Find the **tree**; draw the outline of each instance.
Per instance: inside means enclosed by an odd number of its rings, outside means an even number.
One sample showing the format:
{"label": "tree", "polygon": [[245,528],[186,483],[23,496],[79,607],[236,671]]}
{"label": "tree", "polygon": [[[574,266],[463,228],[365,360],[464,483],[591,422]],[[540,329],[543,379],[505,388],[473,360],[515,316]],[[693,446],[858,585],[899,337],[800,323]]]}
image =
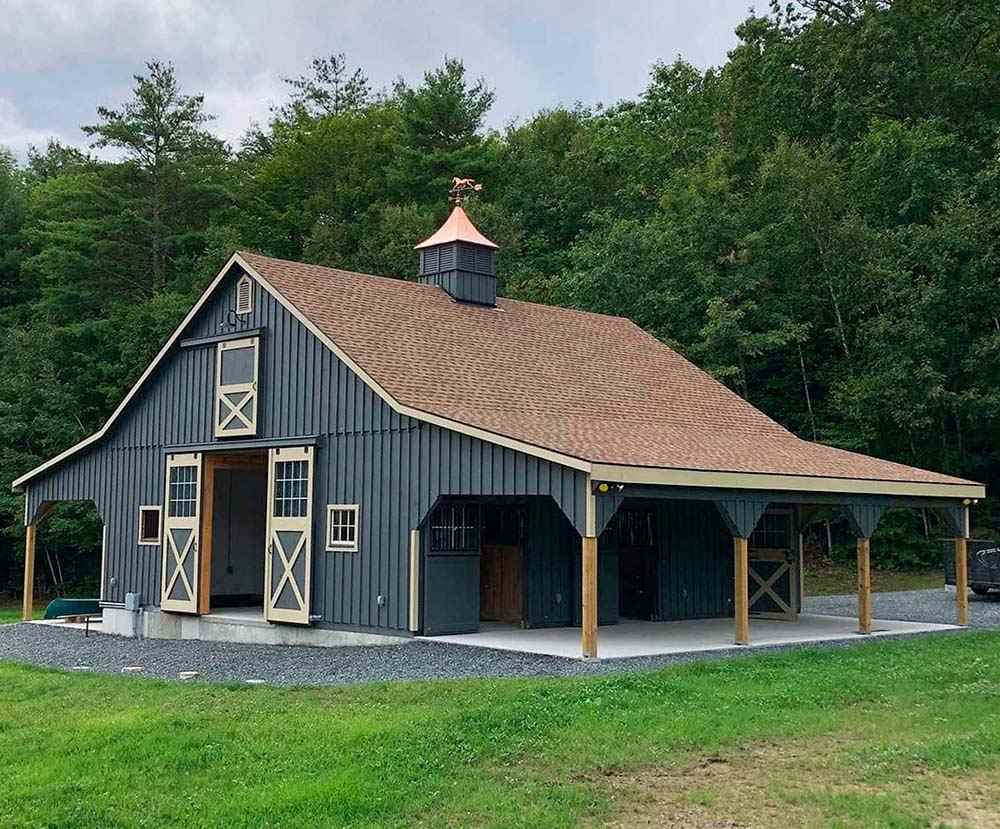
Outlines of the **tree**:
{"label": "tree", "polygon": [[359,67],[350,72],[344,53],[334,54],[327,57],[314,58],[311,63],[311,73],[294,78],[286,77],[282,80],[293,89],[291,100],[277,111],[277,117],[291,123],[301,118],[315,119],[327,115],[338,115],[361,110],[373,100],[369,79]]}
{"label": "tree", "polygon": [[128,199],[134,212],[133,219],[134,230],[142,234],[147,251],[153,291],[160,290],[166,285],[168,263],[182,245],[190,212],[204,196],[219,196],[210,178],[207,184],[198,184],[184,178],[183,168],[194,163],[204,172],[224,163],[226,154],[224,145],[203,129],[214,117],[205,113],[203,96],[182,94],[172,64],[152,61],[147,64],[148,75],[134,75],[133,98],[118,108],[98,107],[98,123],[82,127],[84,133],[94,139],[92,146],[96,148],[113,147],[124,151],[129,177],[134,176],[135,186]]}

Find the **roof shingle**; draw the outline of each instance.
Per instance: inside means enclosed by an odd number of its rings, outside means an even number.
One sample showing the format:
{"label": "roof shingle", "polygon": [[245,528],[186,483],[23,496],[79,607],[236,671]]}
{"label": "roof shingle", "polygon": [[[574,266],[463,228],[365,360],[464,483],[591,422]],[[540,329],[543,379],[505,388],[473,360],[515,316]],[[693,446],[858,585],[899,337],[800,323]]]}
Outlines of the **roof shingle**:
{"label": "roof shingle", "polygon": [[241,252],[240,256],[395,399],[412,408],[590,462],[675,469],[793,475],[944,484],[970,484],[961,479],[802,440],[627,319],[500,298],[495,308],[458,303],[438,287],[282,260]]}

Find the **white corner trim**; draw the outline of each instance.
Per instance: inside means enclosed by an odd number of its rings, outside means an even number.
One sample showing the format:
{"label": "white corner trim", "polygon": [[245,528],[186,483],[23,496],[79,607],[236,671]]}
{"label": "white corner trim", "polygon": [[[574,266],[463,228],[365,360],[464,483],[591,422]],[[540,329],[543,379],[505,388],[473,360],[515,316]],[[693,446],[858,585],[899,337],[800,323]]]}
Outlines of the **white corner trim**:
{"label": "white corner trim", "polygon": [[942,484],[914,482],[858,479],[834,477],[656,468],[594,463],[591,473],[594,480],[621,483],[725,488],[730,489],[767,489],[788,491],[954,498],[985,498],[985,486],[977,484]]}

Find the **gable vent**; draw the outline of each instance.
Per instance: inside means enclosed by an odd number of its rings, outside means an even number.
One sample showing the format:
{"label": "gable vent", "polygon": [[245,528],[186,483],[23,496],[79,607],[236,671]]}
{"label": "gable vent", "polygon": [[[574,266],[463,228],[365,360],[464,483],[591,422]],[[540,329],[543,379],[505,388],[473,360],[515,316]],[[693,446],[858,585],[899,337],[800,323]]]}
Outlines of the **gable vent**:
{"label": "gable vent", "polygon": [[249,276],[244,275],[238,282],[236,288],[236,315],[248,315],[252,310],[252,281]]}

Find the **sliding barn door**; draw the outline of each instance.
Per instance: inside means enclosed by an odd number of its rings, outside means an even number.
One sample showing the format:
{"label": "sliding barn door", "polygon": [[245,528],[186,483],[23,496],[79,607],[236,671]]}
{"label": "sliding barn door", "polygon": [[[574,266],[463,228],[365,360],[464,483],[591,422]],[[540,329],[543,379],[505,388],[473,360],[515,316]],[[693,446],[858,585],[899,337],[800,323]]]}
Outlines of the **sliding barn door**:
{"label": "sliding barn door", "polygon": [[168,455],[166,465],[166,490],[163,514],[163,535],[161,581],[161,609],[168,611],[197,613],[201,477],[202,457],[200,453]]}
{"label": "sliding barn door", "polygon": [[308,624],[310,607],[312,528],[312,485],[314,456],[313,447],[270,449],[268,499],[268,543],[265,567],[265,616],[268,621]]}

